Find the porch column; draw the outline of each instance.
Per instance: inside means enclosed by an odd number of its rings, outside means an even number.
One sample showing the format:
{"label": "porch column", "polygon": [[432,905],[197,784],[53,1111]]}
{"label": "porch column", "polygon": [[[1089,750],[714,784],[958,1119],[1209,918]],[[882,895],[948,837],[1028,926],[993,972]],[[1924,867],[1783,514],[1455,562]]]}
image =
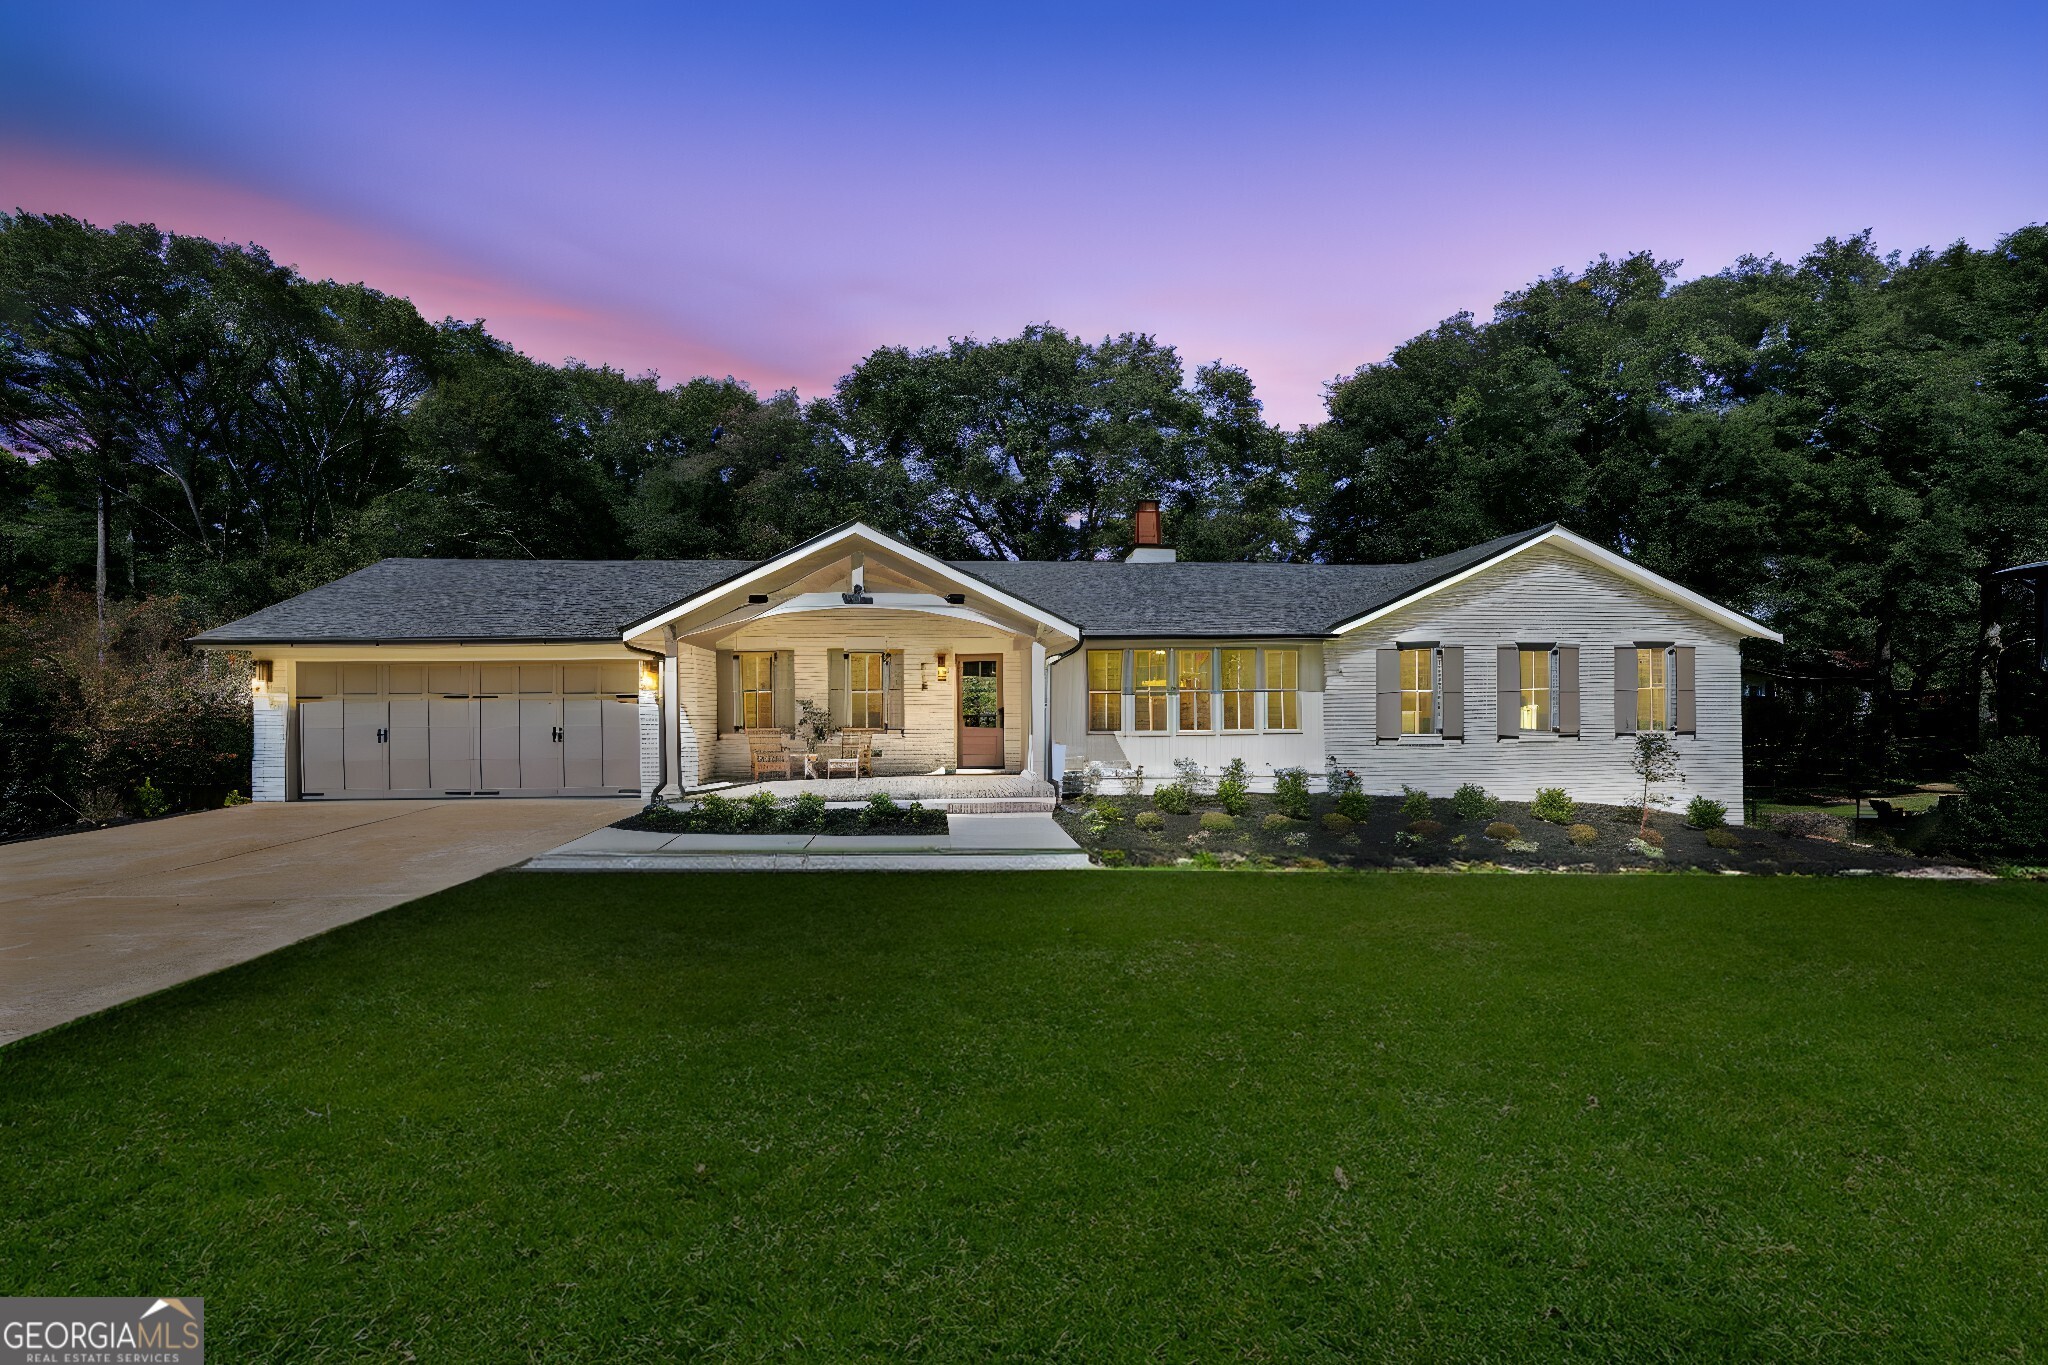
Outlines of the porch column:
{"label": "porch column", "polygon": [[675,631],[672,627],[664,631],[664,656],[660,664],[661,686],[661,749],[663,774],[659,794],[665,800],[678,799],[682,795],[678,647]]}
{"label": "porch column", "polygon": [[1030,644],[1029,693],[1030,702],[1021,775],[1028,777],[1042,776],[1044,755],[1042,751],[1048,734],[1045,711],[1047,694],[1046,687],[1046,651],[1043,644],[1034,639]]}

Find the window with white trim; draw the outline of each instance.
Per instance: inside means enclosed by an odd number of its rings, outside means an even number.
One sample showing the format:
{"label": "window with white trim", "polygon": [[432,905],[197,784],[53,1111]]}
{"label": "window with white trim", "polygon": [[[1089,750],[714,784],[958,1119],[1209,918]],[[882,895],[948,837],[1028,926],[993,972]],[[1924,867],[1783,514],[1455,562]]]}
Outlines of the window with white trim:
{"label": "window with white trim", "polygon": [[1554,647],[1524,647],[1519,650],[1519,712],[1518,729],[1524,733],[1548,733],[1553,729],[1554,701],[1556,690],[1557,657]]}
{"label": "window with white trim", "polygon": [[1636,702],[1637,706],[1636,727],[1637,731],[1665,731],[1676,729],[1669,681],[1672,649],[1668,647],[1640,647],[1636,650],[1637,670]]}
{"label": "window with white trim", "polygon": [[1087,654],[1088,688],[1088,729],[1094,733],[1113,733],[1121,728],[1123,654],[1122,650],[1089,650]]}
{"label": "window with white trim", "polygon": [[1135,731],[1162,732],[1167,729],[1168,705],[1168,651],[1164,649],[1138,649],[1132,651],[1132,662],[1134,705],[1133,727]]}
{"label": "window with white trim", "polygon": [[1207,649],[1181,649],[1176,651],[1176,688],[1178,695],[1178,729],[1185,733],[1202,733],[1213,729],[1214,652]]}
{"label": "window with white trim", "polygon": [[886,692],[884,654],[878,651],[849,652],[846,656],[848,712],[847,727],[854,729],[882,729],[885,725],[885,706]]}
{"label": "window with white trim", "polygon": [[1220,651],[1220,699],[1223,730],[1244,732],[1257,730],[1256,651],[1248,648],[1240,649],[1225,648]]}
{"label": "window with white trim", "polygon": [[1401,734],[1406,735],[1425,735],[1436,733],[1436,651],[1434,647],[1402,647],[1399,652]]}
{"label": "window with white trim", "polygon": [[1295,649],[1266,649],[1264,653],[1266,704],[1266,728],[1270,731],[1297,731],[1301,728],[1300,709],[1300,651]]}
{"label": "window with white trim", "polygon": [[774,652],[741,652],[738,657],[740,715],[744,729],[774,728],[773,666]]}

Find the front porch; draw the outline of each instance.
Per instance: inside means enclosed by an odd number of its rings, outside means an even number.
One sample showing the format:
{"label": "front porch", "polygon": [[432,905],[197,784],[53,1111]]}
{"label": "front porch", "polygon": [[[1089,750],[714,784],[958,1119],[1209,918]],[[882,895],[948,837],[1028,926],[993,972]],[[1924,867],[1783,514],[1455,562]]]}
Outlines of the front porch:
{"label": "front porch", "polygon": [[916,801],[928,807],[964,814],[1054,810],[1058,802],[1054,784],[1036,775],[1012,773],[958,774],[931,773],[830,779],[717,782],[688,790],[687,798],[712,793],[737,800],[762,792],[786,801],[809,791],[823,796],[829,804],[861,805],[877,793],[885,793],[901,805]]}

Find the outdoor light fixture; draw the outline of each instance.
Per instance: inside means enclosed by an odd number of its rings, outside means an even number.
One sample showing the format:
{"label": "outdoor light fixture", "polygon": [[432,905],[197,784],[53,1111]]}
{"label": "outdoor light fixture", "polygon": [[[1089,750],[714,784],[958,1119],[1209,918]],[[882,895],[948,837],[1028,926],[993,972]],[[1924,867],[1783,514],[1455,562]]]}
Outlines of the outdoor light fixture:
{"label": "outdoor light fixture", "polygon": [[964,593],[954,593],[946,595],[945,600],[948,604],[955,605],[964,605],[966,602],[966,597]]}
{"label": "outdoor light fixture", "polygon": [[935,654],[935,661],[937,669],[937,679],[942,682],[947,681],[949,676],[947,659],[947,655],[943,651]]}
{"label": "outdoor light fixture", "polygon": [[769,599],[768,594],[750,594],[748,600],[749,604],[754,605],[762,605],[768,603]]}
{"label": "outdoor light fixture", "polygon": [[641,686],[643,690],[655,690],[659,684],[659,673],[657,664],[650,660],[642,659],[640,667]]}
{"label": "outdoor light fixture", "polygon": [[251,661],[251,681],[252,693],[262,694],[272,679],[272,661],[259,659]]}

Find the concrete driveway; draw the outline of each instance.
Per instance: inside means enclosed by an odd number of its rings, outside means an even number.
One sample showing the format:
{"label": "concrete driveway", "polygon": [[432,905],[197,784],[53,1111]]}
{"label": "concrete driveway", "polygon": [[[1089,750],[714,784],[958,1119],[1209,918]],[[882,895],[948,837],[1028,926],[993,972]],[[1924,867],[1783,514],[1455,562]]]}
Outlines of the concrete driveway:
{"label": "concrete driveway", "polygon": [[632,813],[638,803],[618,800],[517,799],[482,801],[367,801],[266,803],[187,815],[165,820],[0,846],[0,1044],[254,957],[315,934],[534,856]]}

